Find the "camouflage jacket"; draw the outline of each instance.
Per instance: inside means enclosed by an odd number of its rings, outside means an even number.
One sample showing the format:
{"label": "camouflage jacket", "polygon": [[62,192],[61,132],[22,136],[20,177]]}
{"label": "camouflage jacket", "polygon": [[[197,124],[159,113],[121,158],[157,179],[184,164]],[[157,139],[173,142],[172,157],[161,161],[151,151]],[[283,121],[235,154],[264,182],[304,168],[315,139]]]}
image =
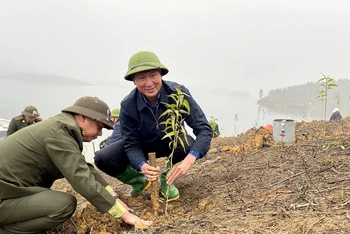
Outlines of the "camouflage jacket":
{"label": "camouflage jacket", "polygon": [[39,118],[36,118],[34,122],[30,122],[26,121],[26,119],[24,115],[20,115],[13,118],[12,119],[10,123],[8,128],[7,135],[8,136],[21,129],[33,124],[41,121],[43,119]]}
{"label": "camouflage jacket", "polygon": [[23,129],[15,134],[9,136],[0,142],[0,198],[2,200],[30,195],[44,191],[50,188],[56,179],[65,178],[72,185],[73,189],[84,197],[101,212],[107,212],[115,203],[115,199],[105,188],[108,184],[93,166],[86,162],[82,154],[83,142],[81,131],[72,115],[68,113],[61,113],[40,123]]}

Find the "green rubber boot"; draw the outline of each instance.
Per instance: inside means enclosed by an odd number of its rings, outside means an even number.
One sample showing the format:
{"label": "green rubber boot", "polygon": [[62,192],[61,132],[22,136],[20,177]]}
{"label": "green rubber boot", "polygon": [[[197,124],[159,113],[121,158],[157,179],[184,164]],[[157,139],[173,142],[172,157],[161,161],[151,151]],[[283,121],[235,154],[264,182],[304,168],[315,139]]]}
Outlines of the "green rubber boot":
{"label": "green rubber boot", "polygon": [[151,184],[143,173],[140,173],[138,172],[130,166],[128,166],[125,172],[117,176],[116,178],[125,184],[131,185],[131,191],[126,195],[130,196],[134,195],[132,194],[140,193],[144,191],[149,188]]}
{"label": "green rubber boot", "polygon": [[[160,180],[161,184],[161,192],[165,199],[166,199],[167,189],[168,191],[168,202],[170,201],[174,201],[180,198],[179,192],[177,188],[172,184],[173,185],[169,185],[167,184],[167,180],[166,177],[170,170],[169,167],[168,169],[163,172],[162,172]],[[168,187],[168,186],[169,186],[169,190]]]}

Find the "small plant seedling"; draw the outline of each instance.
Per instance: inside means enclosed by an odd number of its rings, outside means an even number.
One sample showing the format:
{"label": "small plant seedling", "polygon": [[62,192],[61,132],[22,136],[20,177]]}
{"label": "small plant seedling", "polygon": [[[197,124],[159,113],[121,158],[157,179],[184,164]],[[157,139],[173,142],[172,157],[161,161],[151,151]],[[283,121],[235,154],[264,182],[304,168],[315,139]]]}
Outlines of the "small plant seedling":
{"label": "small plant seedling", "polygon": [[219,119],[217,119],[212,116],[211,117],[210,121],[209,119],[209,124],[212,129],[213,133],[213,138],[215,138],[219,136],[220,136],[220,132],[219,127],[217,121]]}
{"label": "small plant seedling", "polygon": [[325,75],[322,72],[323,77],[316,82],[319,83],[319,88],[317,91],[318,96],[315,98],[318,99],[320,101],[324,102],[324,137],[326,133],[326,122],[327,124],[326,117],[327,105],[328,91],[334,88],[334,87],[338,87],[335,83],[335,79]]}
{"label": "small plant seedling", "polygon": [[[168,161],[167,164],[171,171],[173,166],[172,161],[173,156],[179,142],[185,151],[185,142],[188,146],[187,134],[184,125],[184,119],[185,121],[184,115],[190,115],[190,106],[188,102],[185,98],[185,96],[189,97],[189,95],[183,92],[178,88],[177,88],[175,93],[168,95],[175,103],[162,103],[168,108],[158,117],[161,118],[165,116],[167,117],[165,121],[160,123],[165,125],[164,133],[166,134],[162,139],[170,138],[170,142],[169,146],[171,150],[170,156],[166,156]],[[169,188],[169,184],[167,187],[167,191],[165,195],[165,215],[167,215],[168,200]],[[184,142],[180,136],[179,135],[184,135]]]}
{"label": "small plant seedling", "polygon": [[238,118],[239,114],[234,114],[234,132],[236,137],[237,133],[237,122],[240,120]]}

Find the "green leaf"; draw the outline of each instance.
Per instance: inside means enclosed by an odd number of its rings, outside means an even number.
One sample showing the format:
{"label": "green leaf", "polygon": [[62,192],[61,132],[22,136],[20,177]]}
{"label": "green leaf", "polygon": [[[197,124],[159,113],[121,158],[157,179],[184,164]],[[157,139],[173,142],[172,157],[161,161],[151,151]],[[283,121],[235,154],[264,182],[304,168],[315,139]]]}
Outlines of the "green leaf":
{"label": "green leaf", "polygon": [[320,83],[328,78],[325,77],[320,79],[316,82]]}
{"label": "green leaf", "polygon": [[183,102],[183,107],[184,105],[187,110],[189,115],[190,111],[190,106],[187,100],[185,99]]}
{"label": "green leaf", "polygon": [[162,137],[161,140],[163,140],[167,138],[171,139],[172,138],[166,135]]}
{"label": "green leaf", "polygon": [[168,108],[170,104],[169,103],[161,102],[161,104],[162,104]]}
{"label": "green leaf", "polygon": [[175,94],[170,94],[169,97],[171,98],[176,102],[177,102],[177,98]]}
{"label": "green leaf", "polygon": [[170,109],[168,109],[164,111],[159,117],[159,119],[164,116],[168,114],[171,114],[172,112],[172,110]]}
{"label": "green leaf", "polygon": [[165,133],[167,133],[171,131],[173,131],[173,130],[172,126],[167,126],[164,130]]}
{"label": "green leaf", "polygon": [[182,92],[180,88],[176,88],[177,95],[179,96],[183,93]]}
{"label": "green leaf", "polygon": [[174,134],[174,132],[169,132],[171,133],[168,133],[164,136],[163,136],[162,140],[168,138],[170,138],[171,140],[171,138]]}
{"label": "green leaf", "polygon": [[180,130],[180,131],[184,136],[185,141],[187,144],[188,146],[189,144],[187,136],[187,133],[184,127],[182,126]]}
{"label": "green leaf", "polygon": [[167,134],[166,135],[166,136],[171,137],[175,135],[175,132],[171,132]]}
{"label": "green leaf", "polygon": [[181,115],[182,114],[189,115],[188,111],[184,110],[180,110]]}
{"label": "green leaf", "polygon": [[[169,147],[171,150],[173,143],[173,141],[170,141],[169,143]],[[169,156],[170,159],[173,154],[172,152]]]}
{"label": "green leaf", "polygon": [[172,118],[172,125],[174,129],[175,127],[175,123],[176,119],[174,118]]}
{"label": "green leaf", "polygon": [[[162,139],[170,138],[169,147],[172,153],[168,157],[168,159],[171,163],[173,154],[179,142],[185,151],[185,143],[189,144],[187,138],[186,131],[183,124],[185,120],[182,116],[183,114],[190,115],[190,106],[188,102],[185,98],[185,96],[191,97],[187,93],[183,93],[178,87],[175,93],[168,95],[170,99],[173,99],[175,103],[169,104],[171,103],[162,103],[167,109],[161,114],[159,118],[163,118],[166,117],[166,120],[160,123],[160,125],[165,125],[165,129],[161,131],[165,134]],[[178,136],[183,133],[185,141]]]}
{"label": "green leaf", "polygon": [[159,124],[163,125],[171,125],[171,118],[169,118],[164,121]]}
{"label": "green leaf", "polygon": [[180,143],[183,148],[185,153],[186,153],[186,149],[183,141],[180,137],[178,138]]}

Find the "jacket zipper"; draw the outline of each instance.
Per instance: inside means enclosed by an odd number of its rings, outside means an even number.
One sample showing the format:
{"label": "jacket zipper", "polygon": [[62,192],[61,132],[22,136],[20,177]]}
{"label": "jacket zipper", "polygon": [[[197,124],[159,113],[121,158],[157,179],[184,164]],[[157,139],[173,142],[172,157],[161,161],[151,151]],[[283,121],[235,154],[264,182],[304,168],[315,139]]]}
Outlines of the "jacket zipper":
{"label": "jacket zipper", "polygon": [[[151,112],[156,122],[156,129],[159,133],[159,124],[158,120],[150,107],[147,107]],[[157,104],[156,111],[156,115],[158,111],[158,106]]]}

